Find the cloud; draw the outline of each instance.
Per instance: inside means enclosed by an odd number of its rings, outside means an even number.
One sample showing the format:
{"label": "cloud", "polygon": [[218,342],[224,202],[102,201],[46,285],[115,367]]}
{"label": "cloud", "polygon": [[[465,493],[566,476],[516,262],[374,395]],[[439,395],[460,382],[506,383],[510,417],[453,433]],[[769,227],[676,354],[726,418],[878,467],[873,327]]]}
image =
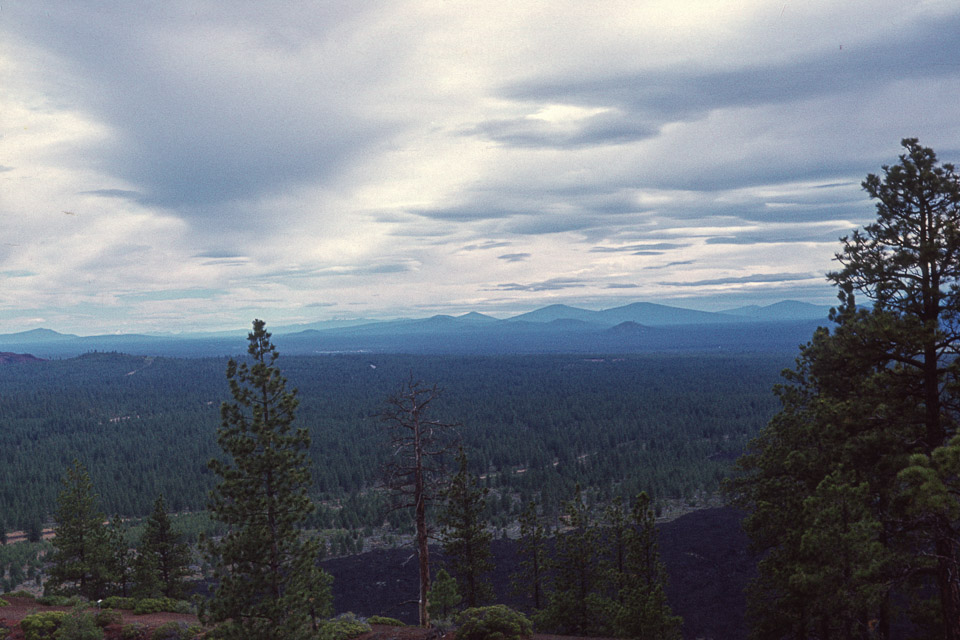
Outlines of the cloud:
{"label": "cloud", "polygon": [[190,2],[137,7],[111,0],[92,10],[64,3],[54,11],[42,3],[4,3],[0,32],[4,163],[0,170],[0,271],[8,275],[0,299],[0,317],[43,318],[61,325],[118,323],[121,330],[248,326],[249,313],[268,310],[272,321],[306,322],[336,306],[370,317],[396,316],[412,310],[516,312],[559,300],[602,307],[640,299],[713,300],[788,295],[832,299],[832,290],[821,278],[789,279],[829,269],[838,238],[874,218],[874,207],[858,184],[865,174],[897,161],[899,138],[916,135],[946,161],[960,161],[960,129],[954,107],[960,99],[960,10],[948,2],[921,3],[906,10],[895,0],[878,0],[870,12],[839,0],[787,6],[648,3],[606,0],[591,6],[560,0],[547,12],[532,4],[331,1],[323,4]]}
{"label": "cloud", "polygon": [[696,287],[732,284],[767,283],[787,282],[822,278],[822,274],[802,273],[779,273],[775,274],[757,274],[746,276],[720,278],[686,282],[671,281],[659,283],[666,286],[689,287]]}
{"label": "cloud", "polygon": [[508,99],[614,108],[658,123],[697,119],[711,110],[783,103],[845,93],[859,92],[878,85],[926,77],[954,77],[959,59],[941,53],[960,51],[960,16],[950,15],[901,26],[897,31],[877,33],[871,40],[852,47],[820,50],[790,59],[751,63],[743,60],[734,68],[705,69],[680,65],[659,69],[634,72],[615,71],[586,78],[530,79],[504,87],[503,96]]}
{"label": "cloud", "polygon": [[581,288],[586,286],[586,283],[577,279],[565,278],[554,278],[552,279],[528,284],[511,283],[497,284],[496,289],[503,291],[521,291],[532,292],[555,291],[574,288]]}
{"label": "cloud", "polygon": [[666,250],[679,249],[690,245],[687,244],[666,243],[652,243],[648,244],[635,244],[616,247],[606,246],[596,246],[590,249],[591,252],[598,253],[609,253],[628,252],[632,253],[643,252],[662,252]]}
{"label": "cloud", "polygon": [[117,189],[100,189],[96,190],[84,191],[80,192],[81,195],[92,195],[115,198],[123,198],[135,200],[142,199],[142,194],[136,191]]}
{"label": "cloud", "polygon": [[476,251],[511,246],[512,242],[500,241],[489,241],[479,244],[472,244],[461,247],[461,251]]}
{"label": "cloud", "polygon": [[579,118],[574,118],[564,121],[549,120],[533,116],[485,121],[465,131],[464,135],[478,135],[514,147],[574,149],[597,145],[621,145],[645,139],[656,135],[658,129],[616,110],[605,110],[601,113]]}
{"label": "cloud", "polygon": [[531,257],[531,253],[512,253],[508,254],[505,254],[498,256],[498,259],[507,261],[508,262],[522,262],[527,260]]}

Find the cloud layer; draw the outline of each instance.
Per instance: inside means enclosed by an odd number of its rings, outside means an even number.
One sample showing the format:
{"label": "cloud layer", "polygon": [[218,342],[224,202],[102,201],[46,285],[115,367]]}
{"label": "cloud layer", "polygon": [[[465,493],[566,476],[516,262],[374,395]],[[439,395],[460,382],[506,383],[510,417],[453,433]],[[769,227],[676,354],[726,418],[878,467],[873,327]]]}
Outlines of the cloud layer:
{"label": "cloud layer", "polygon": [[858,185],[865,175],[897,160],[900,138],[917,136],[947,161],[960,161],[960,10],[949,0],[793,3],[619,1],[538,3],[376,2],[105,2],[89,5],[14,0],[0,10],[0,254],[0,333],[44,326],[67,331],[174,331],[241,327],[258,315],[274,325],[341,317],[383,317],[476,311],[506,315],[557,302],[604,308],[642,299],[715,309],[794,298],[829,304],[834,295],[824,278],[842,235],[871,220],[873,208]]}

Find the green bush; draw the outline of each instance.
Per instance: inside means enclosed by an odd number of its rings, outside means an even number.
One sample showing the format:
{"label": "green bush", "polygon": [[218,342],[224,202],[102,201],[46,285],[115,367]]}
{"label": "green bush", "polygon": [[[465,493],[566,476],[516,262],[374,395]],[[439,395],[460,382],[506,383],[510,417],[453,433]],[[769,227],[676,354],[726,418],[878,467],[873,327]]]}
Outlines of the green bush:
{"label": "green bush", "polygon": [[134,598],[115,596],[111,596],[100,601],[101,608],[133,610],[135,603]]}
{"label": "green bush", "polygon": [[190,640],[196,637],[200,633],[201,629],[198,625],[189,625],[184,622],[167,622],[154,629],[150,637],[153,640]]}
{"label": "green bush", "polygon": [[148,636],[148,628],[144,625],[140,623],[129,623],[131,624],[124,625],[121,630],[121,638],[124,640],[146,640]]}
{"label": "green bush", "polygon": [[72,596],[56,595],[45,595],[35,600],[40,604],[47,606],[77,606],[87,604],[89,603],[85,598],[76,595]]}
{"label": "green bush", "polygon": [[23,632],[25,640],[44,640],[52,638],[64,619],[68,617],[69,613],[58,611],[48,611],[28,615],[21,620],[20,625]]}
{"label": "green bush", "polygon": [[17,590],[19,591],[9,592],[3,594],[4,596],[11,597],[28,598],[33,600],[37,599],[36,598],[35,594],[24,590]]}
{"label": "green bush", "polygon": [[375,615],[368,618],[367,621],[370,624],[374,624],[399,627],[402,626],[407,626],[403,622],[397,619],[389,617]]}
{"label": "green bush", "polygon": [[94,616],[90,613],[78,607],[64,618],[62,622],[53,635],[54,640],[103,640],[104,636],[103,629],[97,626]]}
{"label": "green bush", "polygon": [[10,634],[11,633],[9,628],[5,627],[0,627],[0,640],[5,640]]}
{"label": "green bush", "polygon": [[345,613],[335,618],[322,623],[317,636],[318,640],[348,640],[367,632],[371,631],[370,625],[362,621],[357,619],[353,613]]}
{"label": "green bush", "polygon": [[191,613],[191,603],[187,601],[178,600],[166,597],[160,598],[149,598],[139,599],[134,601],[133,609],[134,613],[139,615],[162,612],[185,613]]}
{"label": "green bush", "polygon": [[468,608],[457,617],[458,629],[456,633],[456,640],[519,640],[532,637],[533,627],[529,619],[523,614],[503,605],[492,605],[494,606]]}
{"label": "green bush", "polygon": [[9,606],[10,604],[8,601],[1,598],[0,599],[0,607],[2,607]]}
{"label": "green bush", "polygon": [[96,625],[102,628],[112,625],[119,624],[122,622],[122,616],[120,612],[114,609],[107,608],[99,611],[95,614]]}

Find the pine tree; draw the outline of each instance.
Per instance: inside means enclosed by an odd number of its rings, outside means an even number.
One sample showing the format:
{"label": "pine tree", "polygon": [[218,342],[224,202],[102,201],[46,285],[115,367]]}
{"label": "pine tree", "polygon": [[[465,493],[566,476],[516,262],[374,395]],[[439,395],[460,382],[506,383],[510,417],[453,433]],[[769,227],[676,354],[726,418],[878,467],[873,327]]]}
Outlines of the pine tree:
{"label": "pine tree", "polygon": [[109,573],[112,579],[112,584],[109,590],[112,595],[118,595],[124,597],[128,597],[133,570],[133,553],[127,541],[127,528],[119,515],[115,514],[106,526],[106,544],[108,549],[107,564]]}
{"label": "pine tree", "polygon": [[673,614],[666,600],[666,571],[660,559],[653,512],[647,494],[643,492],[637,496],[631,512],[630,525],[623,529],[623,550],[621,579],[617,580],[620,590],[620,596],[613,607],[614,613],[613,627],[616,637],[640,640],[680,640],[681,619]]}
{"label": "pine tree", "polygon": [[437,621],[449,620],[462,599],[457,587],[457,581],[444,569],[440,569],[432,582],[429,597],[430,616]]}
{"label": "pine tree", "polygon": [[453,571],[460,586],[465,605],[469,608],[480,606],[493,598],[493,590],[486,576],[493,570],[490,546],[493,534],[486,529],[483,514],[487,489],[480,489],[478,479],[467,469],[467,457],[461,446],[457,454],[458,471],[445,492],[446,504],[438,519],[442,527],[442,539],[446,561]]}
{"label": "pine tree", "polygon": [[554,577],[552,588],[548,593],[546,606],[537,617],[538,627],[566,635],[595,635],[603,632],[607,604],[601,592],[601,575],[599,545],[600,536],[578,484],[573,498],[564,505],[563,517],[566,527],[558,532],[556,539],[556,552],[552,564]]}
{"label": "pine tree", "polygon": [[539,519],[536,504],[531,500],[519,517],[520,536],[517,542],[520,570],[513,578],[514,588],[517,592],[528,596],[535,610],[541,609],[545,603],[544,585],[549,559],[546,543],[546,531]]}
{"label": "pine tree", "polygon": [[54,594],[79,595],[92,600],[105,597],[112,580],[110,569],[111,552],[104,514],[96,509],[97,500],[89,474],[82,464],[77,460],[62,479],[63,488],[57,498],[56,533],[52,543],[54,548],[50,558],[51,565],[44,588]]}
{"label": "pine tree", "polygon": [[226,372],[234,402],[222,404],[218,442],[228,459],[213,459],[209,466],[221,479],[211,496],[210,509],[214,517],[229,527],[222,539],[207,544],[218,585],[209,607],[212,620],[220,623],[223,636],[248,640],[281,638],[293,640],[309,636],[313,611],[328,610],[329,580],[316,566],[319,551],[316,539],[304,539],[299,527],[314,509],[306,492],[310,482],[306,453],[310,437],[305,429],[292,429],[297,401],[295,391],[286,391],[286,381],[275,364],[278,356],[262,320],[255,320],[248,338],[251,364],[229,361]]}
{"label": "pine tree", "polygon": [[[747,604],[754,638],[813,637],[867,631],[890,638],[895,594],[922,596],[934,589],[939,615],[922,631],[929,637],[960,640],[960,529],[956,509],[942,509],[944,493],[938,495],[939,507],[920,511],[913,507],[937,496],[937,483],[913,482],[940,467],[930,463],[958,428],[957,377],[960,367],[960,243],[960,178],[951,164],[939,165],[934,152],[907,138],[899,163],[867,177],[862,186],[876,202],[877,221],[845,238],[837,259],[843,268],[828,276],[839,288],[840,307],[831,315],[836,327],[818,329],[777,391],[783,406],[738,464],[740,475],[731,485],[740,505],[750,511],[744,526],[764,555]],[[856,304],[858,295],[872,303],[872,307]]]}
{"label": "pine tree", "polygon": [[[164,499],[161,494],[155,501],[151,514],[147,520],[138,551],[141,579],[147,581],[140,587],[141,591],[148,591],[155,588],[159,591],[154,596],[164,596],[176,599],[183,598],[186,590],[186,578],[189,574],[190,553],[187,544],[181,541],[181,536],[174,531],[168,514]],[[151,567],[156,571],[156,580],[151,580],[147,575]]]}

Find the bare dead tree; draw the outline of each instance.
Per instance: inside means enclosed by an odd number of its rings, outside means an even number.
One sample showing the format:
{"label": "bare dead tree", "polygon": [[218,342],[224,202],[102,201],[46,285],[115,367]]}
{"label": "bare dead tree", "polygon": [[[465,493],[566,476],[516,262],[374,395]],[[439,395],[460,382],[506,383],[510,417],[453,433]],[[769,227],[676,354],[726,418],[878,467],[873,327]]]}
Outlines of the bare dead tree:
{"label": "bare dead tree", "polygon": [[456,425],[428,418],[427,413],[432,402],[442,393],[436,385],[429,387],[411,377],[398,393],[388,399],[388,408],[379,414],[389,434],[390,459],[384,467],[385,487],[395,495],[395,508],[413,508],[419,563],[419,622],[422,627],[430,627],[427,601],[430,585],[427,514],[427,504],[441,495],[445,477],[442,456],[453,444],[452,431]]}

